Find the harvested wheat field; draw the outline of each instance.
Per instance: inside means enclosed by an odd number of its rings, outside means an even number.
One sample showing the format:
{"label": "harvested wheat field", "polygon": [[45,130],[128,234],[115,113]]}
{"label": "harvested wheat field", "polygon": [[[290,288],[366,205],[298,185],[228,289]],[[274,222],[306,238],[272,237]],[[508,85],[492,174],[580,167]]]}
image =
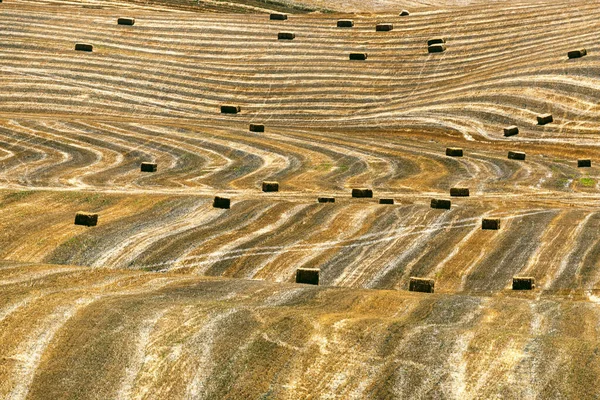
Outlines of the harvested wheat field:
{"label": "harvested wheat field", "polygon": [[[0,399],[540,399],[600,399],[600,235],[599,181],[600,113],[600,9],[594,0],[457,1],[357,2],[242,0],[72,0],[0,1],[0,305]],[[530,283],[531,290],[513,290],[513,280]],[[296,283],[298,269],[313,274],[304,283]]]}

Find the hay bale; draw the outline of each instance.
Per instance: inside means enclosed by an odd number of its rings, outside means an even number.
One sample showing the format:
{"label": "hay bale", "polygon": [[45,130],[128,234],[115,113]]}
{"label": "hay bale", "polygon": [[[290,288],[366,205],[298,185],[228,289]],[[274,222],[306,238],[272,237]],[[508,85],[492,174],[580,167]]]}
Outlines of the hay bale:
{"label": "hay bale", "polygon": [[278,35],[278,40],[292,40],[295,38],[295,34],[292,32],[279,32]]}
{"label": "hay bale", "polygon": [[505,128],[504,129],[504,136],[507,137],[511,136],[518,135],[519,131],[518,127],[513,125],[514,126],[509,126]]}
{"label": "hay bale", "polygon": [[434,293],[434,287],[435,283],[434,279],[410,277],[409,284],[409,291],[417,292],[430,293]]}
{"label": "hay bale", "polygon": [[366,60],[367,58],[367,53],[350,53],[349,58],[351,60]]}
{"label": "hay bale", "polygon": [[483,218],[482,221],[482,229],[485,230],[499,230],[500,228],[500,219],[498,218]]}
{"label": "hay bale", "polygon": [[157,170],[157,163],[142,162],[141,165],[141,172],[156,172]]}
{"label": "hay bale", "polygon": [[270,15],[270,20],[287,20],[288,18],[286,14],[278,13],[273,13],[271,14]]}
{"label": "hay bale", "polygon": [[250,124],[249,127],[249,131],[254,132],[264,132],[265,130],[265,128],[263,124]]}
{"label": "hay bale", "polygon": [[88,226],[88,227],[97,225],[98,218],[98,214],[83,212],[80,211],[76,213],[74,224],[77,225]]}
{"label": "hay bale", "polygon": [[457,197],[469,197],[470,194],[469,189],[470,188],[460,188],[456,187],[450,189],[450,196]]}
{"label": "hay bale", "polygon": [[320,270],[312,268],[298,268],[296,271],[296,280],[295,278],[296,283],[306,284],[319,285],[319,278]]}
{"label": "hay bale", "polygon": [[451,207],[451,202],[450,200],[440,199],[432,199],[430,205],[431,208],[438,209],[450,209]]}
{"label": "hay bale", "polygon": [[231,199],[227,198],[216,196],[214,199],[213,203],[213,207],[215,208],[228,209],[230,208],[230,200]]}
{"label": "hay bale", "polygon": [[337,27],[344,28],[349,27],[353,27],[354,25],[354,24],[353,20],[338,20],[337,23]]}
{"label": "hay bale", "polygon": [[318,199],[318,203],[333,203],[335,202],[335,198],[333,197],[319,197]]}
{"label": "hay bale", "polygon": [[427,45],[430,46],[436,44],[445,44],[446,42],[446,40],[442,37],[436,37],[432,38],[427,41]]}
{"label": "hay bale", "polygon": [[587,50],[584,48],[576,50],[570,51],[567,53],[569,59],[578,58],[580,58],[586,55],[587,55]]}
{"label": "hay bale", "polygon": [[221,113],[234,114],[241,112],[241,107],[239,106],[227,105],[223,105],[220,107]]}
{"label": "hay bale", "polygon": [[581,168],[584,167],[591,167],[591,159],[579,159],[577,162],[577,166]]}
{"label": "hay bale", "polygon": [[118,25],[127,25],[131,26],[135,24],[135,19],[133,18],[128,18],[120,17],[122,18],[118,18]]}
{"label": "hay bale", "polygon": [[463,155],[463,149],[461,148],[448,147],[447,149],[446,147],[446,154],[447,156],[458,157],[462,157]]}
{"label": "hay bale", "polygon": [[446,48],[445,44],[433,44],[435,45],[428,46],[428,53],[440,53],[445,51],[446,49]]}
{"label": "hay bale", "polygon": [[531,277],[519,277],[515,276],[514,278],[513,276],[512,290],[531,290],[535,289],[535,278]]}
{"label": "hay bale", "polygon": [[263,182],[262,183],[262,191],[265,192],[278,192],[279,190],[279,184],[278,182],[270,181],[265,181]]}
{"label": "hay bale", "polygon": [[393,205],[394,203],[394,199],[392,198],[382,198],[380,199],[379,200],[379,204]]}
{"label": "hay bale", "polygon": [[373,192],[371,189],[361,188],[355,188],[353,189],[352,190],[352,197],[355,198],[372,198],[373,196]]}
{"label": "hay bale", "polygon": [[510,151],[508,153],[508,159],[515,160],[525,160],[526,157],[526,153],[522,152]]}
{"label": "hay bale", "polygon": [[406,16],[410,15],[410,14],[408,10],[402,10],[399,15],[402,16]]}
{"label": "hay bale", "polygon": [[75,44],[75,50],[77,51],[81,51],[92,52],[93,50],[93,45],[80,43],[76,43],[78,44]]}
{"label": "hay bale", "polygon": [[381,23],[376,25],[376,31],[392,31],[393,29],[393,24],[391,23]]}
{"label": "hay bale", "polygon": [[544,125],[553,122],[553,118],[552,114],[545,114],[537,116],[537,119],[538,125]]}

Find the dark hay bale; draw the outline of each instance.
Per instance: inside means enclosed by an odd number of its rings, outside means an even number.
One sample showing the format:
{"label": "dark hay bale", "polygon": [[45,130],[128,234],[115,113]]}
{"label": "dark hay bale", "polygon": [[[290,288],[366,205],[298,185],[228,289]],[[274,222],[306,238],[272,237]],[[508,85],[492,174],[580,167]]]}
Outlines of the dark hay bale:
{"label": "dark hay bale", "polygon": [[217,196],[214,199],[213,203],[213,207],[215,208],[228,209],[230,208],[230,199]]}
{"label": "dark hay bale", "polygon": [[295,34],[292,32],[279,32],[278,35],[278,39],[281,40],[292,40],[295,38]]}
{"label": "dark hay bale", "polygon": [[417,292],[430,293],[434,293],[434,286],[435,282],[434,279],[410,277],[409,284],[409,291]]}
{"label": "dark hay bale", "polygon": [[156,172],[157,170],[157,165],[156,163],[142,162],[141,165],[141,172]]}
{"label": "dark hay bale", "polygon": [[438,209],[450,209],[451,207],[451,202],[450,200],[438,199],[432,199],[430,205],[431,208]]}
{"label": "dark hay bale", "polygon": [[436,38],[432,38],[427,41],[427,45],[430,46],[436,44],[442,44],[446,43],[445,39],[441,37],[434,37]]}
{"label": "dark hay bale", "polygon": [[447,156],[458,157],[462,157],[463,155],[463,150],[462,148],[458,148],[448,147],[450,148],[446,148],[446,154]]}
{"label": "dark hay bale", "polygon": [[353,189],[352,190],[352,197],[355,198],[372,198],[373,196],[373,192],[371,189],[361,188],[355,188]]}
{"label": "dark hay bale", "polygon": [[252,132],[264,132],[265,128],[263,124],[250,124],[249,126],[249,130]]}
{"label": "dark hay bale", "polygon": [[367,53],[352,53],[349,55],[349,59],[352,60],[366,60],[367,58]]}
{"label": "dark hay bale", "polygon": [[522,152],[510,151],[508,153],[508,159],[517,160],[525,160],[526,156],[526,153]]}
{"label": "dark hay bale", "polygon": [[511,126],[504,128],[504,136],[507,137],[516,135],[520,132],[519,131],[518,127],[513,125],[514,126]]}
{"label": "dark hay bale", "polygon": [[513,277],[512,290],[531,290],[535,289],[535,278],[531,277]]}
{"label": "dark hay bale", "polygon": [[93,45],[87,44],[77,43],[75,46],[75,50],[77,51],[81,51],[92,52],[93,50]]}
{"label": "dark hay bale", "polygon": [[402,16],[406,16],[410,15],[410,14],[408,10],[402,10],[399,15]]}
{"label": "dark hay bale", "polygon": [[383,204],[392,205],[394,204],[394,199],[390,198],[383,198],[379,199],[379,204]]}
{"label": "dark hay bale", "polygon": [[445,51],[446,49],[446,48],[445,44],[433,44],[435,45],[428,46],[428,53],[440,53]]}
{"label": "dark hay bale", "polygon": [[288,18],[286,14],[277,13],[273,13],[271,14],[270,15],[270,20],[287,20]]}
{"label": "dark hay bale", "polygon": [[268,181],[264,181],[262,184],[262,191],[265,192],[278,192],[279,190],[279,184],[278,182]]}
{"label": "dark hay bale", "polygon": [[587,50],[584,48],[582,49],[570,51],[568,53],[568,58],[571,59],[576,58],[580,58],[586,55],[587,55]]}
{"label": "dark hay bale", "polygon": [[220,107],[221,113],[236,114],[242,111],[240,106],[227,105],[223,105]]}
{"label": "dark hay bale", "polygon": [[537,116],[537,119],[538,125],[544,125],[553,122],[553,118],[552,114],[545,114]]}
{"label": "dark hay bale", "polygon": [[123,18],[118,18],[118,25],[127,25],[131,26],[135,24],[135,19],[133,18],[125,18],[121,17]]}
{"label": "dark hay bale", "polygon": [[393,29],[393,24],[389,23],[381,23],[376,25],[376,31],[392,31]]}
{"label": "dark hay bale", "polygon": [[76,225],[91,226],[96,226],[97,224],[98,218],[98,214],[97,214],[82,212],[81,211],[76,213],[74,224]]}
{"label": "dark hay bale", "polygon": [[298,268],[296,271],[296,283],[308,284],[317,285],[319,284],[319,276],[320,270],[311,268]]}
{"label": "dark hay bale", "polygon": [[459,197],[467,197],[470,195],[469,188],[451,188],[450,191],[450,196]]}
{"label": "dark hay bale", "polygon": [[354,24],[353,20],[338,20],[337,23],[337,27],[343,28],[346,27],[353,27],[354,25]]}
{"label": "dark hay bale", "polygon": [[496,230],[500,229],[500,219],[498,218],[483,218],[482,221],[482,229],[485,230]]}
{"label": "dark hay bale", "polygon": [[581,168],[582,167],[591,167],[591,159],[579,159],[577,162],[577,166]]}
{"label": "dark hay bale", "polygon": [[335,198],[333,197],[319,197],[318,199],[318,203],[333,203],[335,202]]}

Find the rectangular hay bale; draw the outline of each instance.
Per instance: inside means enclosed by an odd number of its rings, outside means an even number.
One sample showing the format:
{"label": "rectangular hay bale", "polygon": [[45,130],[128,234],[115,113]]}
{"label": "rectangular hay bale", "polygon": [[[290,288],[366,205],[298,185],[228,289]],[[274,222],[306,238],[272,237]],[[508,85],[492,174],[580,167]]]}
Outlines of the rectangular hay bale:
{"label": "rectangular hay bale", "polygon": [[333,203],[335,202],[335,198],[333,197],[318,197],[318,203]]}
{"label": "rectangular hay bale", "polygon": [[88,227],[97,225],[98,218],[98,214],[84,212],[78,211],[80,212],[77,212],[75,217],[74,224],[77,225],[88,226]]}
{"label": "rectangular hay bale", "polygon": [[353,189],[352,190],[352,197],[355,198],[372,198],[373,196],[373,192],[371,189],[361,188],[355,188]]}
{"label": "rectangular hay bale", "polygon": [[75,50],[77,51],[81,51],[92,52],[93,50],[93,45],[80,43],[76,43],[78,44],[75,44]]}
{"label": "rectangular hay bale", "polygon": [[591,167],[591,159],[579,159],[577,162],[577,166],[581,168],[582,167]]}
{"label": "rectangular hay bale", "polygon": [[264,132],[265,130],[265,128],[263,124],[250,124],[249,127],[249,131],[254,132]]}
{"label": "rectangular hay bale", "polygon": [[295,33],[291,32],[279,32],[278,35],[278,40],[293,40],[295,37]]}
{"label": "rectangular hay bale", "polygon": [[296,275],[295,279],[296,283],[308,284],[317,285],[319,284],[319,280],[320,270],[312,268],[298,268],[296,271]]}
{"label": "rectangular hay bale", "polygon": [[347,27],[353,27],[354,25],[354,24],[353,20],[338,20],[337,23],[337,27],[342,27],[340,28]]}
{"label": "rectangular hay bale", "polygon": [[512,290],[531,290],[535,289],[535,278],[531,277],[520,277],[515,276],[513,279],[512,286]]}
{"label": "rectangular hay bale", "polygon": [[118,25],[125,25],[132,26],[135,24],[135,20],[134,18],[130,18],[120,17],[122,18],[118,18]]}
{"label": "rectangular hay bale", "polygon": [[462,157],[463,155],[463,149],[461,148],[448,147],[447,149],[446,147],[446,154],[447,156],[458,157]]}
{"label": "rectangular hay bale", "polygon": [[141,168],[141,172],[156,172],[157,170],[157,163],[143,162],[141,164],[140,170]]}
{"label": "rectangular hay bale", "polygon": [[440,199],[432,199],[430,203],[430,207],[436,209],[450,209],[451,207],[451,202],[450,200]]}
{"label": "rectangular hay bale", "polygon": [[287,20],[288,18],[289,17],[285,14],[279,13],[274,13],[270,14],[270,20]]}
{"label": "rectangular hay bale", "polygon": [[270,181],[265,181],[263,182],[262,183],[262,191],[265,192],[278,192],[279,190],[279,184],[278,182]]}
{"label": "rectangular hay bale", "polygon": [[382,198],[380,199],[379,200],[379,204],[393,205],[394,203],[394,199],[392,198]]}
{"label": "rectangular hay bale", "polygon": [[578,58],[580,58],[586,55],[587,55],[587,50],[584,48],[576,50],[570,51],[567,53],[569,59]]}
{"label": "rectangular hay bale", "polygon": [[436,37],[432,38],[427,41],[427,45],[430,46],[436,44],[442,44],[446,43],[445,39],[441,37]]}
{"label": "rectangular hay bale", "polygon": [[522,152],[513,151],[509,151],[508,154],[508,159],[515,160],[525,160],[526,156],[526,153]]}
{"label": "rectangular hay bale", "polygon": [[234,114],[241,112],[241,107],[239,106],[227,105],[223,105],[220,107],[221,113]]}
{"label": "rectangular hay bale", "polygon": [[366,60],[367,58],[367,53],[350,53],[349,58],[351,60]]}
{"label": "rectangular hay bale", "polygon": [[514,126],[511,126],[504,128],[504,136],[507,137],[516,135],[520,132],[519,131],[518,127],[513,125]]}
{"label": "rectangular hay bale", "polygon": [[434,293],[434,287],[435,283],[434,279],[410,277],[409,282],[409,291],[416,292],[430,293]]}
{"label": "rectangular hay bale", "polygon": [[433,44],[435,45],[428,46],[428,53],[440,53],[446,51],[446,45],[444,44]]}
{"label": "rectangular hay bale", "polygon": [[483,218],[482,221],[482,229],[485,230],[499,230],[500,228],[500,219],[498,218]]}
{"label": "rectangular hay bale", "polygon": [[450,189],[450,196],[459,197],[469,197],[470,194],[469,189],[470,188],[460,188],[456,187]]}
{"label": "rectangular hay bale", "polygon": [[393,29],[393,24],[391,23],[380,23],[376,25],[376,31],[392,31]]}
{"label": "rectangular hay bale", "polygon": [[538,125],[544,125],[553,122],[553,118],[552,114],[545,114],[537,116],[537,119]]}
{"label": "rectangular hay bale", "polygon": [[229,198],[219,197],[220,196],[215,196],[213,203],[213,207],[215,208],[228,209],[230,208],[230,204],[231,202]]}

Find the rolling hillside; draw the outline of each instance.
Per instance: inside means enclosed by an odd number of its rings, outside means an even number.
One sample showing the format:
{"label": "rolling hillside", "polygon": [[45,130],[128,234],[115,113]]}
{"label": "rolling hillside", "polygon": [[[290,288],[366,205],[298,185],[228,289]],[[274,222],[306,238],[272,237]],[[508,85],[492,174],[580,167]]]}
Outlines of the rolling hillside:
{"label": "rolling hillside", "polygon": [[[6,0],[0,6],[0,260],[0,398],[378,398],[595,398],[600,392],[595,386],[600,255],[598,198],[600,125],[600,12],[595,1],[577,0],[568,4],[556,1],[406,3],[240,2],[133,1],[89,2]],[[320,268],[320,288],[293,284],[297,267]],[[407,287],[411,276],[435,278],[435,295],[409,293]],[[511,292],[512,277],[534,276],[537,289],[529,293]],[[99,213],[98,226],[85,227],[72,224],[77,210]],[[427,40],[445,37],[446,52],[428,54]],[[482,218],[501,218],[501,230],[481,230]],[[352,188],[372,188],[373,199],[351,198]],[[231,210],[212,207],[215,195],[231,198]],[[431,199],[452,199],[451,210],[430,208]],[[279,181],[280,192],[262,193],[262,181]],[[470,197],[450,197],[450,188],[469,187]],[[158,163],[157,173],[140,173],[141,162]],[[286,21],[268,20],[271,11],[290,12]],[[587,56],[569,60],[566,52],[586,48]],[[221,114],[221,105],[240,106],[239,114]],[[93,52],[74,51],[76,42],[94,45]],[[134,26],[117,25],[118,17],[136,17]],[[446,156],[447,147],[463,148],[463,157]],[[337,28],[337,19],[354,19],[353,28]],[[554,122],[540,126],[537,116],[552,113]],[[507,159],[508,151],[526,152],[525,160]],[[375,31],[377,23],[394,23],[391,32]],[[504,137],[504,127],[518,126],[517,136]],[[278,32],[295,32],[294,40],[278,40]],[[265,132],[249,132],[249,124],[264,124]],[[369,54],[365,61],[348,60],[356,52]],[[591,168],[578,168],[578,159],[591,159]],[[317,203],[321,196],[335,197],[335,203]],[[394,205],[378,204],[380,198],[394,198]],[[400,8],[410,8],[410,16],[399,16]]]}

